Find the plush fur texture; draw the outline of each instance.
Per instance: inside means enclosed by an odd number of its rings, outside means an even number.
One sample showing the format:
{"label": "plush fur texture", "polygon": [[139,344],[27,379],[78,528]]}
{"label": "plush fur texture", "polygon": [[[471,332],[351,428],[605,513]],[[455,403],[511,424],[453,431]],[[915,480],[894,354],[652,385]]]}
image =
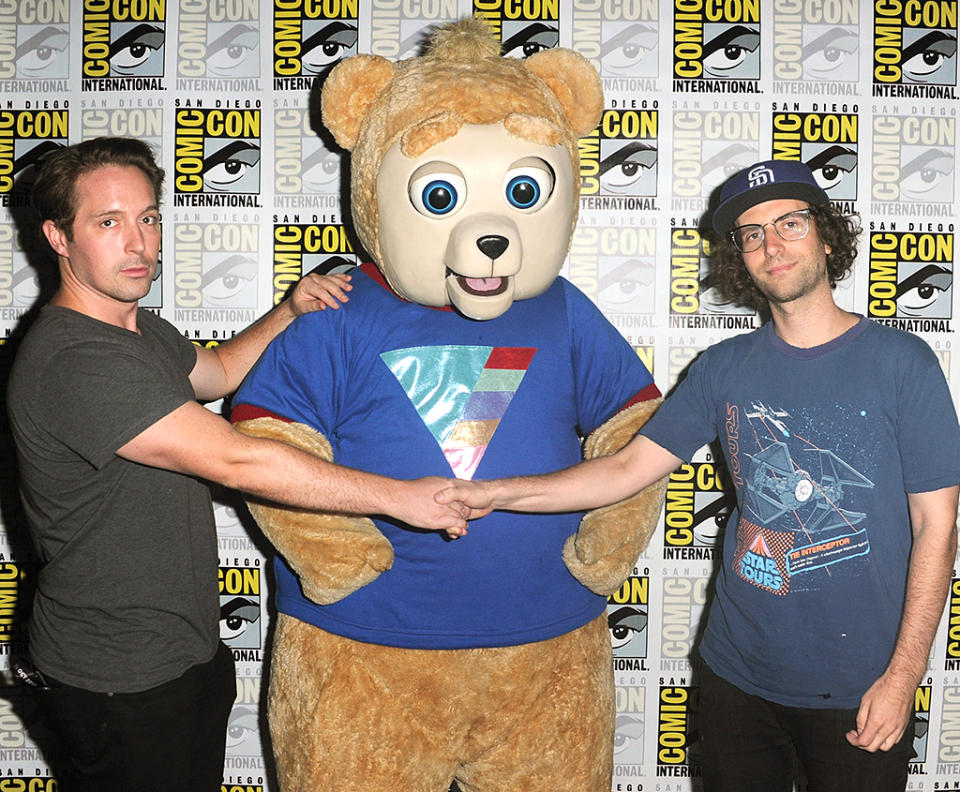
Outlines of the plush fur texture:
{"label": "plush fur texture", "polygon": [[[501,648],[457,650],[402,649],[352,641],[280,614],[273,646],[269,700],[269,722],[282,792],[340,791],[445,792],[454,778],[464,792],[519,792],[524,789],[610,792],[615,711],[611,648],[605,615],[574,631],[546,641]],[[383,261],[378,228],[377,177],[385,152],[398,140],[405,155],[419,154],[457,134],[464,124],[503,124],[512,136],[550,146],[564,145],[577,173],[577,138],[592,131],[604,109],[599,77],[583,58],[569,50],[548,50],[524,60],[499,57],[499,44],[482,22],[470,20],[440,30],[426,56],[396,63],[359,54],[336,65],[322,91],[323,120],[339,144],[352,152],[352,211],[357,232],[377,264]],[[299,576],[305,594],[317,603],[332,603],[364,585],[391,566],[393,549],[369,520],[251,502],[251,510],[267,536]],[[564,558],[574,575],[595,592],[613,593],[629,574],[657,522],[663,497],[663,482],[632,499],[588,515],[565,549]],[[263,418],[238,424],[241,431],[290,443],[330,460],[330,445],[309,427]],[[587,444],[587,456],[607,454],[625,444],[656,406],[648,402],[631,408],[598,429]],[[437,591],[437,609],[458,596],[456,591]]]}
{"label": "plush fur texture", "polygon": [[[598,74],[581,55],[566,49],[548,49],[523,60],[499,57],[499,45],[484,22],[471,17],[436,33],[426,55],[394,64],[377,56],[358,55],[338,63],[324,83],[321,100],[323,122],[340,145],[351,152],[351,194],[354,225],[362,242],[375,261],[381,260],[376,194],[376,178],[382,158],[393,143],[414,128],[433,122],[432,135],[416,137],[417,145],[404,151],[409,157],[456,133],[463,124],[489,124],[504,121],[513,135],[552,145],[564,142],[577,171],[579,161],[577,138],[590,132],[599,122],[603,109],[603,91]],[[552,130],[547,139],[539,139],[545,127]]]}
{"label": "plush fur texture", "polygon": [[[564,546],[563,557],[568,569],[581,583],[596,593],[608,596],[617,591],[633,569],[639,554],[645,550],[656,527],[666,494],[667,476],[628,499],[588,513],[583,518],[577,533],[569,538]],[[634,404],[609,420],[588,437],[584,451],[585,458],[589,459],[614,453],[627,444],[662,403],[662,398]]]}
{"label": "plush fur texture", "polygon": [[[336,602],[370,582],[393,565],[393,547],[369,518],[291,508],[248,497],[247,505],[262,531],[299,577],[305,596],[321,605]],[[334,461],[330,444],[322,434],[304,424],[284,422],[274,418],[263,417],[237,423],[234,428],[248,435],[287,443],[328,461]]]}
{"label": "plush fur texture", "polygon": [[[281,614],[278,620],[269,688],[270,731],[277,758],[278,776],[282,792],[360,792],[446,792],[454,777],[463,792],[527,792],[531,791],[610,792],[615,716],[611,647],[605,615],[575,631],[546,641],[501,648],[462,650],[413,650],[364,644],[342,638]],[[456,592],[438,592],[438,608],[445,597],[456,597]]]}

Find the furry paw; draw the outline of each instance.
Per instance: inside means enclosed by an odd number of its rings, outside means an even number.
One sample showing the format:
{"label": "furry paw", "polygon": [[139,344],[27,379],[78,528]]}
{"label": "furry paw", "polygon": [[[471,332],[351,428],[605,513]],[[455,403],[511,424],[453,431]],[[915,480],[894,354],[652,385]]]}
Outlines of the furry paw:
{"label": "furry paw", "polygon": [[[563,559],[571,573],[580,582],[595,593],[607,596],[616,592],[632,571],[640,554],[644,551],[657,525],[663,504],[668,476],[628,499],[587,513],[583,518],[576,534],[568,537],[563,549]],[[615,453],[631,439],[658,407],[661,400],[656,399],[634,405],[611,418],[591,435],[585,446],[585,457],[590,458]]]}
{"label": "furry paw", "polygon": [[[338,601],[374,580],[393,564],[393,548],[372,521],[365,517],[293,508],[254,498],[247,498],[248,508],[265,535],[298,576],[305,595],[317,604],[329,604]],[[333,459],[329,442],[318,432],[303,424],[285,422],[275,418],[263,417],[237,423],[234,428],[250,436],[268,438],[285,442],[329,461]]]}

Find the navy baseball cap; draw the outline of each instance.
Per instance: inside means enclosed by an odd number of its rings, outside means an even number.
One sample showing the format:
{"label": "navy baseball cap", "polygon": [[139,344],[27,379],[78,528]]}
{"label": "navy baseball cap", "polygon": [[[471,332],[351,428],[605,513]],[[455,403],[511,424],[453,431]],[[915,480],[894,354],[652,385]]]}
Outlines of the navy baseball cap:
{"label": "navy baseball cap", "polygon": [[768,160],[756,164],[735,174],[722,186],[719,204],[713,214],[712,223],[714,230],[723,236],[731,230],[736,220],[743,212],[760,203],[780,199],[795,199],[805,201],[812,205],[826,204],[829,200],[827,194],[817,183],[810,169],[803,162],[787,160]]}

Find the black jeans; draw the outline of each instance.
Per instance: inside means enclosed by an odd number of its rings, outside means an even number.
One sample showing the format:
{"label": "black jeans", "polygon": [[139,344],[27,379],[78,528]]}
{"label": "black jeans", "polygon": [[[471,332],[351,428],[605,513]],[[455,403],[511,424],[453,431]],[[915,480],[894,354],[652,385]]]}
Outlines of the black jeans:
{"label": "black jeans", "polygon": [[700,686],[699,730],[701,739],[704,792],[743,792],[748,789],[769,792],[792,792],[795,760],[799,761],[807,780],[806,792],[902,792],[906,788],[908,763],[913,751],[914,724],[912,720],[901,740],[888,751],[871,753],[850,745],[844,735],[855,726],[857,710],[808,709],[782,706],[744,692],[719,677],[704,664]]}
{"label": "black jeans", "polygon": [[212,661],[190,668],[181,677],[141,693],[99,693],[65,685],[33,691],[45,719],[61,741],[75,777],[61,779],[60,788],[65,792],[164,792],[173,788],[181,792],[219,792],[223,771],[227,722],[236,693],[235,665],[230,650],[221,643]]}

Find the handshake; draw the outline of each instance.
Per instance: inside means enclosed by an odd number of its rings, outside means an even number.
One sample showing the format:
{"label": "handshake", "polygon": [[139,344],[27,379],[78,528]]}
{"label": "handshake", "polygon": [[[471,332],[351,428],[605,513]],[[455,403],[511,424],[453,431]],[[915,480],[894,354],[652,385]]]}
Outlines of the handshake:
{"label": "handshake", "polygon": [[471,481],[438,477],[426,477],[407,481],[391,481],[388,486],[391,491],[384,494],[385,511],[391,516],[412,527],[446,533],[452,540],[467,534],[467,522],[487,515],[496,508],[503,508],[494,503],[493,492],[498,481]]}

